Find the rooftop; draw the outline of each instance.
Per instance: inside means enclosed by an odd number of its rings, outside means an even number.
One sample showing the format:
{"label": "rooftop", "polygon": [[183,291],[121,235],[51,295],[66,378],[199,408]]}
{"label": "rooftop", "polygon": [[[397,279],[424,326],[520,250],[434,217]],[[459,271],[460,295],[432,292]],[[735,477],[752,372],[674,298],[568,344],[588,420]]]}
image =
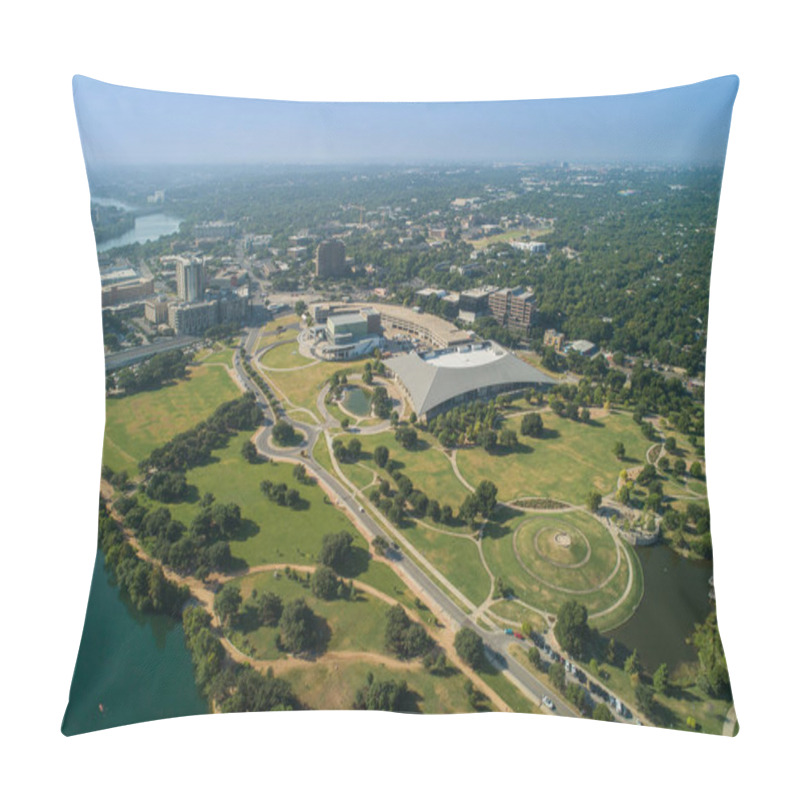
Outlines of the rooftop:
{"label": "rooftop", "polygon": [[403,384],[408,392],[417,414],[425,415],[447,402],[467,393],[515,384],[554,384],[554,380],[534,367],[521,360],[494,342],[486,342],[466,347],[458,348],[423,358],[415,352],[405,354],[389,359],[385,362]]}

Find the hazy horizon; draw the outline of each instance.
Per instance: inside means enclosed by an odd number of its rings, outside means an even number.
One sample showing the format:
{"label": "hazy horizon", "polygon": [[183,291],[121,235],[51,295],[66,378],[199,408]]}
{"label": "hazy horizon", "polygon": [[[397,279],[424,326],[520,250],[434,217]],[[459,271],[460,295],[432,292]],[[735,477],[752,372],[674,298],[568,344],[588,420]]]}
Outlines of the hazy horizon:
{"label": "hazy horizon", "polygon": [[88,171],[130,167],[305,167],[388,166],[539,166],[566,161],[589,165],[635,165],[686,166],[723,163],[725,157],[732,101],[738,88],[738,77],[728,76],[677,88],[627,95],[539,100],[404,103],[302,102],[246,99],[172,93],[122,87],[75,75],[73,82],[75,107]]}

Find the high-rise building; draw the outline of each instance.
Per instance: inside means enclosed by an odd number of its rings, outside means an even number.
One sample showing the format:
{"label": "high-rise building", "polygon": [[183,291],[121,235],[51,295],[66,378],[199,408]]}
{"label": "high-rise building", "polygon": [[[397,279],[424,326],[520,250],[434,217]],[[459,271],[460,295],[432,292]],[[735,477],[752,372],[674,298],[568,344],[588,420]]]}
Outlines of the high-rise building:
{"label": "high-rise building", "polygon": [[185,302],[195,302],[202,299],[205,288],[205,269],[202,263],[195,261],[180,261],[177,265],[176,273],[178,297]]}
{"label": "high-rise building", "polygon": [[342,277],[347,274],[345,251],[346,253],[345,245],[342,241],[334,239],[323,242],[318,246],[316,253],[316,275],[322,277]]}
{"label": "high-rise building", "polygon": [[498,322],[512,330],[521,331],[527,331],[531,326],[536,308],[535,300],[532,292],[527,291],[520,287],[512,289],[506,288],[492,294],[489,298],[489,308],[492,314]]}

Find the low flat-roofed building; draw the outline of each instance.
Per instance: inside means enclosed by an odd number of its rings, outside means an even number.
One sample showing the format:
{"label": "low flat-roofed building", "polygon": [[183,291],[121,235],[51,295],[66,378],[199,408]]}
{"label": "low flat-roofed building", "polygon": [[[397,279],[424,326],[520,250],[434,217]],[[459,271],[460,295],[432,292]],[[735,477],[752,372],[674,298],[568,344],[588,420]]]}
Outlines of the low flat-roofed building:
{"label": "low flat-roofed building", "polygon": [[485,400],[502,393],[530,387],[555,384],[554,380],[536,368],[518,358],[494,342],[489,341],[453,348],[423,356],[415,352],[400,355],[386,360],[385,365],[396,378],[419,418],[428,420],[455,407],[478,399]]}
{"label": "low flat-roofed building", "polygon": [[569,343],[566,347],[566,351],[573,351],[585,356],[590,357],[598,352],[597,346],[591,341],[581,339]]}
{"label": "low flat-roofed building", "polygon": [[154,292],[154,280],[151,278],[138,278],[138,279],[126,281],[109,285],[102,288],[101,297],[101,306],[105,307],[122,303],[126,303],[135,300],[140,300],[153,294]]}

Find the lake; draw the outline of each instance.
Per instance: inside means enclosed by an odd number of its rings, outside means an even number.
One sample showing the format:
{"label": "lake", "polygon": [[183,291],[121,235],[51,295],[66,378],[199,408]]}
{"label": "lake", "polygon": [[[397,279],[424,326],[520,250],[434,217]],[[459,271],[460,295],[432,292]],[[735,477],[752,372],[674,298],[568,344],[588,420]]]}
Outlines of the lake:
{"label": "lake", "polygon": [[119,588],[111,583],[111,573],[106,569],[103,552],[98,551],[92,581],[88,609],[72,682],[69,703],[62,724],[62,732],[68,736],[91,731],[152,720],[207,713],[209,706],[196,687],[190,654],[185,646],[182,624],[164,615],[139,613],[123,595]]}
{"label": "lake", "polygon": [[693,632],[695,623],[702,623],[714,605],[709,599],[709,580],[713,573],[711,562],[692,560],[681,557],[665,545],[657,544],[650,547],[642,547],[635,549],[642,565],[644,576],[644,596],[636,613],[627,623],[605,634],[625,644],[630,649],[637,648],[643,664],[651,673],[663,662],[672,670],[682,662],[696,661],[696,652],[693,646],[686,644],[685,639]]}

